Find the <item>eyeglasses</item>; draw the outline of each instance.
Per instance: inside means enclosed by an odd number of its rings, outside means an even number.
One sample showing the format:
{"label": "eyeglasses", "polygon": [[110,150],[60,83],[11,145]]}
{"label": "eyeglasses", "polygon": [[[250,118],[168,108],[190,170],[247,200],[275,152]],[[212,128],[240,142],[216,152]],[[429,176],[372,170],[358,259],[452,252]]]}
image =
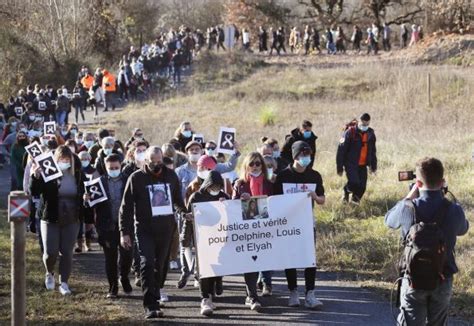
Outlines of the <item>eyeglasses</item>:
{"label": "eyeglasses", "polygon": [[262,165],[261,162],[257,161],[255,162],[250,162],[249,165],[251,167],[255,167],[253,166],[257,167],[260,167]]}

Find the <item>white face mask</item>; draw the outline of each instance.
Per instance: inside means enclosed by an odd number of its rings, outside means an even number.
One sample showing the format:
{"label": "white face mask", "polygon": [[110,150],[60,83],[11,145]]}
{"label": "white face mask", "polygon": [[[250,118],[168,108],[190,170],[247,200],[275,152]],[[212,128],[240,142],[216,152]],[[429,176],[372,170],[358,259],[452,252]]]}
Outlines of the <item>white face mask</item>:
{"label": "white face mask", "polygon": [[273,173],[273,168],[267,168],[267,175],[268,179],[272,179],[273,175],[274,171]]}
{"label": "white face mask", "polygon": [[205,179],[206,179],[210,172],[209,170],[205,170],[203,171],[197,171],[197,173],[198,177],[204,180]]}
{"label": "white face mask", "polygon": [[189,157],[189,161],[194,162],[198,162],[198,161],[201,156],[201,154],[197,153],[199,154],[190,154]]}
{"label": "white face mask", "polygon": [[213,196],[217,196],[220,192],[220,190],[217,191],[209,190],[209,194]]}
{"label": "white face mask", "polygon": [[80,162],[82,163],[81,164],[83,168],[85,168],[89,166],[90,165],[90,161],[88,160],[84,160]]}
{"label": "white face mask", "polygon": [[61,171],[64,171],[70,168],[71,167],[71,163],[67,162],[58,162],[58,166]]}
{"label": "white face mask", "polygon": [[260,171],[258,172],[250,172],[249,174],[254,177],[259,177],[260,176],[262,172]]}
{"label": "white face mask", "polygon": [[145,153],[143,152],[139,153],[136,153],[135,157],[136,161],[143,162],[145,159]]}

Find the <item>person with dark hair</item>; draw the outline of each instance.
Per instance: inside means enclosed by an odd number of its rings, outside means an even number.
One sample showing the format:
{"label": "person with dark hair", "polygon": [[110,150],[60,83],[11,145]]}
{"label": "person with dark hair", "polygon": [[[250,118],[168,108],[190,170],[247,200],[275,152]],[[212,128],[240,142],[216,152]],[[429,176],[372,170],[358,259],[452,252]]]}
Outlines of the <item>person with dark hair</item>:
{"label": "person with dark hair", "polygon": [[78,233],[84,207],[83,203],[84,185],[85,177],[81,170],[81,164],[79,158],[66,146],[60,146],[55,150],[54,157],[63,175],[58,179],[45,182],[40,173],[40,167],[35,167],[30,183],[30,192],[33,197],[40,197],[39,215],[41,219],[41,233],[44,249],[43,259],[46,270],[45,285],[47,290],[55,290],[54,267],[59,256],[60,258],[59,269],[60,279],[59,292],[63,295],[71,295],[68,283],[72,268],[72,259],[74,246]]}
{"label": "person with dark hair", "polygon": [[92,146],[88,148],[88,150],[91,156],[91,164],[94,165],[97,158],[98,153],[102,148],[101,144],[102,140],[103,139],[110,136],[109,130],[101,128],[97,131],[97,137],[98,135],[97,141]]}
{"label": "person with dark hair", "polygon": [[259,26],[259,31],[258,35],[259,43],[259,53],[265,52],[268,50],[267,45],[268,38],[268,34],[266,30],[263,26]]}
{"label": "person with dark hair", "polygon": [[320,43],[320,36],[318,31],[314,26],[311,30],[311,43],[312,49],[313,51],[318,50],[318,54],[321,54]]}
{"label": "person with dark hair", "polygon": [[[210,171],[206,178],[202,180],[202,183],[199,189],[190,196],[187,206],[188,212],[192,212],[192,205],[196,203],[223,200],[230,199],[229,195],[224,192],[224,181],[220,173],[216,171]],[[211,277],[207,278],[202,278],[199,280],[199,284],[201,295],[201,315],[210,316],[215,308],[214,304],[212,300],[217,291],[218,283],[222,281],[222,277]]]}
{"label": "person with dark hair", "polygon": [[[116,298],[118,293],[118,269],[120,272],[120,280],[124,293],[128,296],[133,291],[128,276],[132,262],[132,251],[124,249],[120,244],[120,236],[118,220],[119,218],[119,211],[124,191],[126,180],[121,172],[121,157],[115,154],[111,154],[105,158],[105,162],[107,174],[100,177],[108,200],[95,204],[93,209],[97,216],[96,223],[96,227],[98,235],[98,242],[103,248],[105,256],[105,268],[109,286],[107,297],[111,299]],[[84,200],[86,204],[90,199],[90,194],[84,194]]]}
{"label": "person with dark hair", "polygon": [[[310,145],[303,141],[297,141],[292,144],[291,150],[292,152],[293,163],[277,175],[274,185],[273,194],[276,195],[284,194],[285,186],[297,184],[309,184],[314,185],[316,191],[309,191],[308,196],[317,204],[322,206],[325,202],[325,193],[322,176],[310,167],[312,150]],[[314,291],[316,274],[316,267],[307,267],[304,271],[305,285],[306,289],[305,304],[306,308],[316,309],[322,307],[323,303],[316,299]],[[300,302],[297,287],[297,273],[296,269],[286,269],[285,273],[290,294],[288,305],[291,307],[299,306]]]}
{"label": "person with dark hair", "polygon": [[72,103],[75,110],[75,120],[77,125],[79,122],[79,114],[81,115],[83,123],[85,123],[85,119],[84,112],[87,95],[85,90],[82,85],[80,81],[77,81],[75,86],[73,90],[72,99]]}
{"label": "person with dark hair", "polygon": [[[401,271],[400,305],[400,311],[398,318],[398,325],[446,325],[448,317],[448,312],[453,289],[453,275],[458,272],[455,260],[455,249],[457,236],[465,235],[469,228],[469,223],[465,216],[463,209],[459,204],[446,199],[443,190],[445,186],[444,169],[442,162],[435,158],[426,157],[418,161],[416,165],[416,182],[406,197],[395,205],[385,216],[385,224],[392,229],[401,229],[401,237],[408,245],[413,233],[418,232],[420,239],[417,245],[428,245],[422,242],[421,228],[426,226],[437,227],[443,241],[444,251],[440,251],[438,247],[434,248],[437,253],[446,254],[441,260],[442,265],[430,266],[431,262],[437,261],[434,256],[427,260],[423,256],[425,269],[421,272],[416,270],[415,264],[409,264],[413,271],[409,273],[406,265]],[[426,284],[420,285],[424,281],[434,281],[430,288],[422,289]],[[427,242],[432,242],[437,240],[425,238]],[[433,231],[430,236],[436,236]]]}
{"label": "person with dark hair", "polygon": [[12,169],[11,182],[11,190],[23,190],[23,182],[24,170],[23,159],[26,152],[25,148],[29,143],[27,135],[24,131],[20,131],[16,133],[16,142],[12,145],[10,153]]}
{"label": "person with dark hair", "polygon": [[361,50],[361,44],[363,36],[361,29],[360,29],[356,24],[353,29],[353,33],[351,37],[351,40],[353,44],[353,50],[358,52],[358,54]]}
{"label": "person with dark hair", "polygon": [[271,28],[270,29],[270,34],[272,35],[271,46],[270,50],[269,55],[272,55],[274,49],[277,53],[277,55],[280,55],[280,51],[278,37],[278,32],[273,27]]}
{"label": "person with dark hair", "polygon": [[312,129],[313,125],[309,120],[304,120],[302,123],[300,128],[296,128],[292,130],[290,134],[286,137],[285,142],[282,148],[281,155],[287,162],[291,164],[294,160],[292,156],[292,145],[297,141],[305,141],[310,146],[312,151],[311,156],[311,160],[310,167],[313,167],[316,150],[316,141],[318,137],[313,133]]}
{"label": "person with dark hair", "polygon": [[360,120],[356,126],[352,126],[347,129],[341,139],[338,147],[336,159],[338,176],[342,176],[345,169],[348,181],[344,188],[344,193],[343,200],[349,203],[349,196],[352,192],[352,203],[359,204],[365,192],[367,183],[367,169],[370,168],[371,173],[375,174],[377,170],[376,141],[374,130],[369,127],[371,118],[367,112],[360,116]]}

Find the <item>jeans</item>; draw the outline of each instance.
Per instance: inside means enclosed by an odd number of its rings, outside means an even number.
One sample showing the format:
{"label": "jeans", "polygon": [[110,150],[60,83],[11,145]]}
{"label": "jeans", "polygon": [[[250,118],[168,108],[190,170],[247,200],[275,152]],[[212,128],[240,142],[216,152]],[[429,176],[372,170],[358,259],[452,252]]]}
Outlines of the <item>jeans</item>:
{"label": "jeans", "polygon": [[85,117],[83,112],[84,110],[84,106],[81,104],[76,104],[74,105],[75,111],[75,118],[76,124],[79,123],[79,113],[81,116],[84,123],[85,121]]}
{"label": "jeans", "polygon": [[180,66],[176,66],[174,67],[173,68],[173,81],[174,85],[181,85],[181,68]]}
{"label": "jeans", "polygon": [[404,278],[402,282],[400,300],[400,312],[398,318],[399,325],[408,326],[428,325],[433,326],[439,326],[446,325],[448,317],[448,310],[450,301],[452,294],[452,286],[453,278],[449,277],[434,290],[430,291],[411,289],[408,278]]}
{"label": "jeans", "polygon": [[61,126],[63,126],[66,122],[67,112],[65,111],[57,111],[56,114],[56,123]]}
{"label": "jeans", "polygon": [[154,217],[151,225],[144,227],[139,225],[136,229],[136,236],[138,248],[140,256],[140,267],[143,296],[143,303],[144,307],[153,310],[159,310],[160,288],[163,281],[163,265],[167,262],[172,238],[172,233],[177,226],[173,215],[167,216]]}

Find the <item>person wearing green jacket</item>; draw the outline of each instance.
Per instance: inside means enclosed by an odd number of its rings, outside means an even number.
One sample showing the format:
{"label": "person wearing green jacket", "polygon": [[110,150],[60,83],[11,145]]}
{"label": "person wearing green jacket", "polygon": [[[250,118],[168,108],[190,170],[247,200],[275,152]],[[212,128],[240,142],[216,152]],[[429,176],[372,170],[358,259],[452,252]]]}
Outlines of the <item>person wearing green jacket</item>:
{"label": "person wearing green jacket", "polygon": [[27,135],[24,131],[19,131],[16,136],[16,140],[11,149],[12,180],[12,190],[23,190],[23,178],[24,174],[23,157],[26,152],[25,148],[29,143]]}

